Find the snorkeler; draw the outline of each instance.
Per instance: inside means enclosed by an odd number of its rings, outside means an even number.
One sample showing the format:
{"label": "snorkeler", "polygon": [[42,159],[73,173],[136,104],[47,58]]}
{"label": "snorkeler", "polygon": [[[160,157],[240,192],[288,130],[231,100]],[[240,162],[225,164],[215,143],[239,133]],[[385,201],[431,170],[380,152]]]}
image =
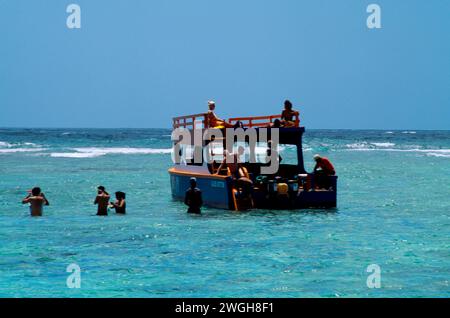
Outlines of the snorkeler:
{"label": "snorkeler", "polygon": [[114,209],[115,209],[116,213],[119,214],[126,214],[126,204],[125,200],[126,194],[123,192],[119,191],[115,193],[116,199],[116,201],[115,202],[111,202],[110,207]]}
{"label": "snorkeler", "polygon": [[26,204],[29,203],[30,205],[30,210],[31,216],[42,216],[43,210],[43,205],[49,206],[49,202],[39,187],[34,187],[29,193],[22,201],[22,204]]}
{"label": "snorkeler", "polygon": [[184,203],[189,207],[187,212],[190,213],[200,214],[201,212],[201,207],[203,203],[201,190],[197,188],[197,181],[195,177],[190,178],[190,188],[186,191]]}
{"label": "snorkeler", "polygon": [[97,215],[104,216],[108,215],[107,211],[109,203],[110,196],[108,192],[107,193],[104,186],[98,186],[97,191],[98,189],[98,193],[95,199],[94,204],[98,205]]}

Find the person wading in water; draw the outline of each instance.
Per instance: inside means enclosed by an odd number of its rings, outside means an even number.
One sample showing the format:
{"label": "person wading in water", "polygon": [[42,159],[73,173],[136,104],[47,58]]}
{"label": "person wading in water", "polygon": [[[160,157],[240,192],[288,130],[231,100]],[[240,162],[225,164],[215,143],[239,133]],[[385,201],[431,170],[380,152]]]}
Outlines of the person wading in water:
{"label": "person wading in water", "polygon": [[97,188],[98,192],[94,202],[98,207],[97,211],[97,215],[101,216],[105,216],[108,215],[108,211],[107,213],[109,202],[110,196],[108,192],[107,193],[104,186],[100,186]]}
{"label": "person wading in water", "polygon": [[195,177],[190,178],[190,188],[186,190],[185,199],[185,204],[189,207],[187,212],[190,213],[200,214],[201,212],[201,207],[203,203],[201,190],[197,188],[197,181]]}
{"label": "person wading in water", "polygon": [[43,207],[44,205],[48,206],[49,202],[39,187],[34,187],[29,193],[22,201],[22,204],[26,204],[29,203],[30,205],[30,210],[31,216],[42,216],[43,212]]}

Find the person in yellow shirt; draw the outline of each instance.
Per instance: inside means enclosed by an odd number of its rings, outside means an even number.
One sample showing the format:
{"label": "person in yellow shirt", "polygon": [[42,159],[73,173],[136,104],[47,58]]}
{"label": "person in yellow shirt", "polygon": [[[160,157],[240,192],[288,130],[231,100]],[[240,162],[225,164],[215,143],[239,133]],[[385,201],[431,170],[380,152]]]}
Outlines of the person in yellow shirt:
{"label": "person in yellow shirt", "polygon": [[228,128],[237,128],[233,125],[220,118],[214,113],[215,107],[216,106],[214,101],[208,101],[208,107],[209,109],[207,115],[208,120],[208,124],[210,128],[215,128],[219,129]]}

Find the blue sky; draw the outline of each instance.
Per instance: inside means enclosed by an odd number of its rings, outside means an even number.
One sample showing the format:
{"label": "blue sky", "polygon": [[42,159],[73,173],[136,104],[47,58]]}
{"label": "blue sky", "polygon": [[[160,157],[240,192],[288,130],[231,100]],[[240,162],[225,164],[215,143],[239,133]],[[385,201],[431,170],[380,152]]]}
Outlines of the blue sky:
{"label": "blue sky", "polygon": [[[272,114],[280,112],[284,99],[289,98],[301,112],[303,123],[307,128],[450,129],[450,1],[440,0],[425,1],[403,0],[390,1],[336,0],[276,0],[269,1],[255,0],[201,1],[95,0],[47,1],[0,0],[0,127],[170,127],[173,116],[206,111],[206,100],[213,99],[217,102],[217,113],[223,117]],[[382,29],[371,30],[366,27],[366,7],[371,3],[380,4],[382,11]],[[81,6],[81,29],[71,30],[66,27],[66,6],[75,2]]]}

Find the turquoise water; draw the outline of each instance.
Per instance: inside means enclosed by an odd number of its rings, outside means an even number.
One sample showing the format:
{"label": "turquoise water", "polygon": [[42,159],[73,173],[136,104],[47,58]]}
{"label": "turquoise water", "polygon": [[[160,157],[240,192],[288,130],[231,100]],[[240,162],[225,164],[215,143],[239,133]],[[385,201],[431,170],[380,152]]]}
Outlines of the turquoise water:
{"label": "turquoise water", "polygon": [[[202,216],[187,215],[182,204],[171,200],[167,169],[170,163],[170,130],[12,130],[0,129],[0,296],[55,297],[297,297],[410,297],[417,296],[450,297],[450,131],[381,131],[307,130],[305,136],[305,165],[309,171],[312,167],[312,155],[317,152],[328,156],[335,164],[338,175],[338,210],[268,211],[261,210],[238,214],[234,212],[204,208]],[[121,190],[127,193],[128,216],[96,217],[93,201],[98,184],[104,184],[110,192]],[[33,185],[40,185],[52,204],[45,209],[43,218],[30,218],[28,208],[19,203]],[[66,287],[67,267],[72,262],[81,267],[81,289],[70,289]],[[371,289],[366,286],[367,268],[372,263],[381,267],[381,289]]]}

